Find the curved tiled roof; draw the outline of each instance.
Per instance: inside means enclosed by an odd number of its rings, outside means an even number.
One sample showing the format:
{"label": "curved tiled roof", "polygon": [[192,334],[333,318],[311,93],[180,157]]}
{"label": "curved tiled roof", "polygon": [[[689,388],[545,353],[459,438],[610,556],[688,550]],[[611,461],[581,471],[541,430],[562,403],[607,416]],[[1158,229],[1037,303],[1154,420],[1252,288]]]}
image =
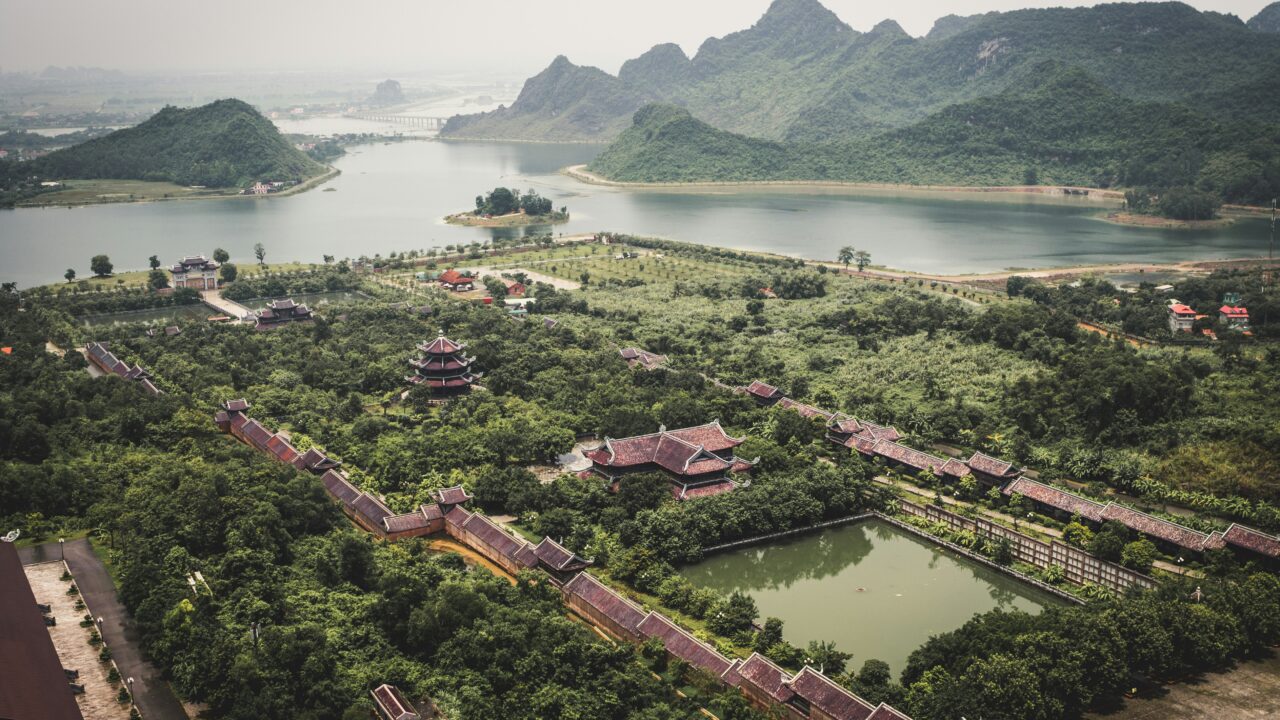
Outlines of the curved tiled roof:
{"label": "curved tiled roof", "polygon": [[663,616],[651,611],[639,625],[640,632],[648,637],[657,637],[662,641],[668,652],[695,666],[719,676],[730,668],[731,662],[708,644],[698,640]]}
{"label": "curved tiled roof", "polygon": [[971,468],[976,471],[989,475],[997,477],[1005,477],[1016,473],[1012,463],[997,459],[976,451],[966,463]]}
{"label": "curved tiled roof", "polygon": [[768,659],[758,653],[753,654],[737,668],[738,675],[743,679],[758,688],[777,703],[785,703],[791,700],[796,694],[789,685],[791,675]]}
{"label": "curved tiled roof", "polygon": [[1232,524],[1223,534],[1224,542],[1273,558],[1280,558],[1280,538],[1265,534],[1257,530],[1236,524]]}
{"label": "curved tiled roof", "polygon": [[867,720],[876,709],[865,701],[810,667],[806,665],[790,683],[792,689],[811,704],[835,720]]}
{"label": "curved tiled roof", "polygon": [[1033,500],[1094,522],[1101,522],[1104,505],[1054,487],[1020,476],[1007,485],[1002,491],[1005,495],[1019,494]]}
{"label": "curved tiled roof", "polygon": [[645,610],[602,583],[587,572],[580,572],[564,585],[565,592],[576,596],[620,626],[638,635],[640,625],[647,614]]}

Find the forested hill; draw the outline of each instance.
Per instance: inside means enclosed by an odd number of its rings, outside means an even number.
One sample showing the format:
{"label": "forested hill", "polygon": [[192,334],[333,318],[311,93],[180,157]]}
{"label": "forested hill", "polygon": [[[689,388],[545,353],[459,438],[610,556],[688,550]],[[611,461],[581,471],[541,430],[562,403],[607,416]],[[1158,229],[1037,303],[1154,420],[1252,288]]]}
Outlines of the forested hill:
{"label": "forested hill", "polygon": [[1081,69],[1045,62],[1004,93],[953,105],[911,126],[869,138],[825,143],[778,143],[725,132],[696,119],[683,109],[667,106],[648,106],[636,114],[634,125],[592,163],[591,170],[612,180],[644,182],[807,180],[950,185],[1020,185],[1029,183],[1121,187],[1148,186],[1199,186],[1233,202],[1264,203],[1280,191],[1280,129],[1249,121],[1220,121],[1179,104],[1135,101],[1121,96]]}
{"label": "forested hill", "polygon": [[1248,22],[1248,27],[1259,32],[1272,33],[1280,33],[1280,2],[1276,2],[1269,5],[1261,11]]}
{"label": "forested hill", "polygon": [[616,77],[594,68],[578,67],[562,56],[529,82],[511,108],[450,119],[444,136],[548,140],[608,140],[627,128],[627,119],[646,102],[663,102],[687,108],[694,117],[720,129],[766,139],[820,142],[869,136],[915,123],[951,104],[997,94],[1018,86],[1044,62],[1055,61],[1086,70],[1108,88],[1134,100],[1190,103],[1203,112],[1237,118],[1263,119],[1280,115],[1280,34],[1273,34],[1277,11],[1270,7],[1247,25],[1237,17],[1198,10],[1181,3],[1108,4],[1090,8],[1031,9],[966,17],[945,16],[924,38],[913,38],[889,20],[865,32],[852,29],[816,0],[775,0],[752,28],[704,42],[691,59],[673,44],[660,45],[624,65]]}
{"label": "forested hill", "polygon": [[185,185],[202,185],[212,187],[235,187],[261,180],[300,180],[321,173],[323,167],[292,146],[278,131],[276,127],[249,105],[239,100],[225,99],[195,108],[166,107],[143,123],[51,154],[39,160],[36,169],[43,176],[54,178],[163,180]]}

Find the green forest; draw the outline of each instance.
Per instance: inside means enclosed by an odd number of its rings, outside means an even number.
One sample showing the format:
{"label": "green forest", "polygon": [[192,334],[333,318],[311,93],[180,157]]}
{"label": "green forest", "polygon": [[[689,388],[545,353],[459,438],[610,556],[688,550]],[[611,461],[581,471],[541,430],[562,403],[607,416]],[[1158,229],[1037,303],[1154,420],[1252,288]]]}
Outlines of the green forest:
{"label": "green forest", "polygon": [[[747,595],[720,596],[679,579],[673,568],[701,557],[703,547],[877,509],[892,512],[897,495],[871,477],[890,471],[826,443],[821,425],[715,386],[766,379],[796,398],[896,426],[918,447],[941,441],[1025,462],[1047,479],[1078,478],[1099,494],[1116,487],[1150,500],[1170,498],[1203,511],[1197,522],[1220,527],[1235,518],[1274,532],[1279,526],[1274,396],[1280,353],[1259,347],[1138,349],[1078,330],[1065,301],[1042,299],[1024,283],[1018,297],[952,292],[920,283],[869,281],[795,261],[623,236],[616,241],[636,257],[601,262],[696,265],[702,271],[635,283],[598,280],[579,292],[534,285],[535,313],[559,322],[509,320],[499,308],[429,296],[430,316],[401,308],[404,295],[337,267],[236,283],[238,296],[280,295],[318,289],[361,289],[376,301],[326,306],[319,320],[262,334],[244,326],[187,322],[180,335],[148,337],[137,324],[86,331],[74,318],[120,298],[40,289],[0,296],[0,338],[15,351],[0,361],[0,522],[38,540],[82,529],[112,565],[144,646],[182,697],[207,704],[218,718],[367,719],[369,688],[387,681],[434,700],[450,718],[695,718],[701,705],[730,720],[759,720],[740,696],[643,648],[612,645],[568,618],[554,588],[529,576],[508,584],[418,540],[385,545],[352,527],[311,476],[273,462],[216,430],[211,416],[223,399],[246,397],[255,418],[343,461],[354,482],[402,512],[428,501],[430,490],[463,483],[486,513],[515,515],[524,532],[555,537],[595,562],[599,574],[737,658],[757,649],[794,671],[809,657],[821,657],[830,676],[873,702],[888,701],[914,717],[1075,718],[1087,708],[1114,706],[1136,677],[1176,681],[1253,656],[1280,639],[1280,581],[1224,554],[1205,560],[1199,581],[1164,578],[1161,590],[1126,598],[1099,593],[1085,605],[1040,614],[990,612],[921,646],[897,679],[855,648],[791,645],[779,620],[762,617]],[[622,437],[712,421],[749,438],[738,454],[761,459],[752,483],[729,494],[680,503],[659,475],[630,476],[617,493],[573,475],[538,476],[583,433]],[[440,331],[468,345],[485,388],[441,407],[420,387],[400,399],[413,346]],[[51,354],[45,341],[72,348],[90,339],[109,342],[120,358],[152,371],[161,397],[116,378],[91,378],[79,353]],[[631,344],[670,356],[669,369],[629,370],[617,350]],[[199,569],[212,590],[193,597],[183,578]],[[1218,451],[1241,436],[1258,443],[1249,455]],[[1164,468],[1182,468],[1185,486],[1160,486]],[[1204,603],[1188,602],[1193,583],[1202,587]],[[1204,465],[1221,466],[1221,475],[1200,477]]]}
{"label": "green forest", "polygon": [[[649,106],[636,113],[634,125],[591,164],[591,169],[612,180],[636,182],[811,180],[903,184],[980,186],[1055,185],[1145,189],[1133,210],[1147,210],[1146,197],[1172,189],[1193,188],[1229,203],[1264,205],[1280,192],[1280,126],[1248,122],[1214,121],[1179,104],[1137,102],[1119,96],[1079,69],[1046,63],[1022,86],[1004,93],[956,105],[910,127],[868,139],[837,143],[778,143],[720,131],[675,107]],[[1191,203],[1175,204],[1172,198],[1149,209],[1178,217],[1205,213]]]}
{"label": "green forest", "polygon": [[320,174],[325,168],[291,145],[268,120],[243,101],[228,99],[193,108],[166,107],[138,126],[127,128],[54,152],[36,160],[21,163],[0,161],[0,181],[6,189],[34,176],[43,180],[80,179],[123,179],[172,182],[177,184],[225,188],[241,187],[257,181],[300,181]]}

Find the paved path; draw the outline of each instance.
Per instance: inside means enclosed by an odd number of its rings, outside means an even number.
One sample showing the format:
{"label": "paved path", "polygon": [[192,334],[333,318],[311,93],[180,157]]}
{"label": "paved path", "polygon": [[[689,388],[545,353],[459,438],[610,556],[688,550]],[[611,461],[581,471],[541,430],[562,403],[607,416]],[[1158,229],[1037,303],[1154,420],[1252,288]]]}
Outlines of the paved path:
{"label": "paved path", "polygon": [[250,309],[233,301],[222,297],[221,289],[201,291],[201,298],[208,305],[215,308],[229,316],[243,321],[248,317],[252,317],[253,313]]}
{"label": "paved path", "polygon": [[[114,585],[106,568],[93,552],[85,538],[65,542],[65,559],[86,604],[94,615],[102,618],[101,634],[110,649],[122,676],[134,678],[134,694],[140,712],[146,720],[188,720],[184,709],[158,670],[142,657],[132,619],[118,599]],[[58,543],[53,542],[19,549],[23,564],[57,560],[59,552]]]}

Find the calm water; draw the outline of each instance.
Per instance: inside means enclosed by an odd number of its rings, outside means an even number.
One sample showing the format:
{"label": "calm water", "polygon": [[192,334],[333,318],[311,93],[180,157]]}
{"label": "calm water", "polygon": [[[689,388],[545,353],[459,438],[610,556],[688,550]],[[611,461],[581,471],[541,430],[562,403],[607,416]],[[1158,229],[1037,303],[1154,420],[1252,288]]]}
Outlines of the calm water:
{"label": "calm water", "polygon": [[[305,304],[314,309],[336,302],[342,303],[372,301],[371,297],[360,292],[344,291],[334,291],[330,292],[302,293],[286,296],[300,304]],[[273,298],[255,298],[238,303],[248,308],[254,310],[264,309]]]}
{"label": "calm water", "polygon": [[754,189],[740,192],[697,193],[629,190],[585,185],[556,173],[559,168],[593,159],[600,146],[425,142],[405,142],[357,147],[337,164],[344,173],[320,189],[292,197],[261,200],[219,199],[0,212],[0,278],[26,285],[57,281],[69,265],[87,273],[90,256],[107,252],[118,269],[146,267],[147,256],[158,253],[167,262],[182,254],[209,253],[216,247],[226,248],[237,262],[253,262],[251,247],[260,241],[267,249],[267,261],[319,262],[323,254],[347,257],[439,246],[525,230],[453,227],[443,224],[443,215],[472,207],[474,195],[500,184],[535,189],[570,208],[572,220],[554,231],[566,233],[612,230],[814,258],[831,259],[844,244],[869,250],[877,264],[923,271],[977,271],[1115,261],[1237,257],[1266,252],[1266,222],[1254,219],[1228,228],[1199,232],[1120,227],[1093,218],[1100,206],[1088,202],[944,194],[845,193]]}
{"label": "calm water", "polygon": [[86,316],[78,320],[87,327],[96,327],[134,323],[141,323],[167,325],[182,321],[203,320],[220,312],[202,303],[196,304]]}
{"label": "calm water", "polygon": [[802,647],[812,640],[832,640],[844,651],[853,653],[852,668],[857,670],[866,659],[877,658],[889,663],[895,675],[902,670],[909,654],[933,635],[958,628],[975,614],[996,608],[1017,609],[1034,613],[1059,601],[1004,575],[954,555],[886,523],[873,521],[847,525],[781,542],[718,554],[680,571],[696,584],[725,593],[740,590],[754,597],[762,618],[773,615],[784,621],[784,638]]}

